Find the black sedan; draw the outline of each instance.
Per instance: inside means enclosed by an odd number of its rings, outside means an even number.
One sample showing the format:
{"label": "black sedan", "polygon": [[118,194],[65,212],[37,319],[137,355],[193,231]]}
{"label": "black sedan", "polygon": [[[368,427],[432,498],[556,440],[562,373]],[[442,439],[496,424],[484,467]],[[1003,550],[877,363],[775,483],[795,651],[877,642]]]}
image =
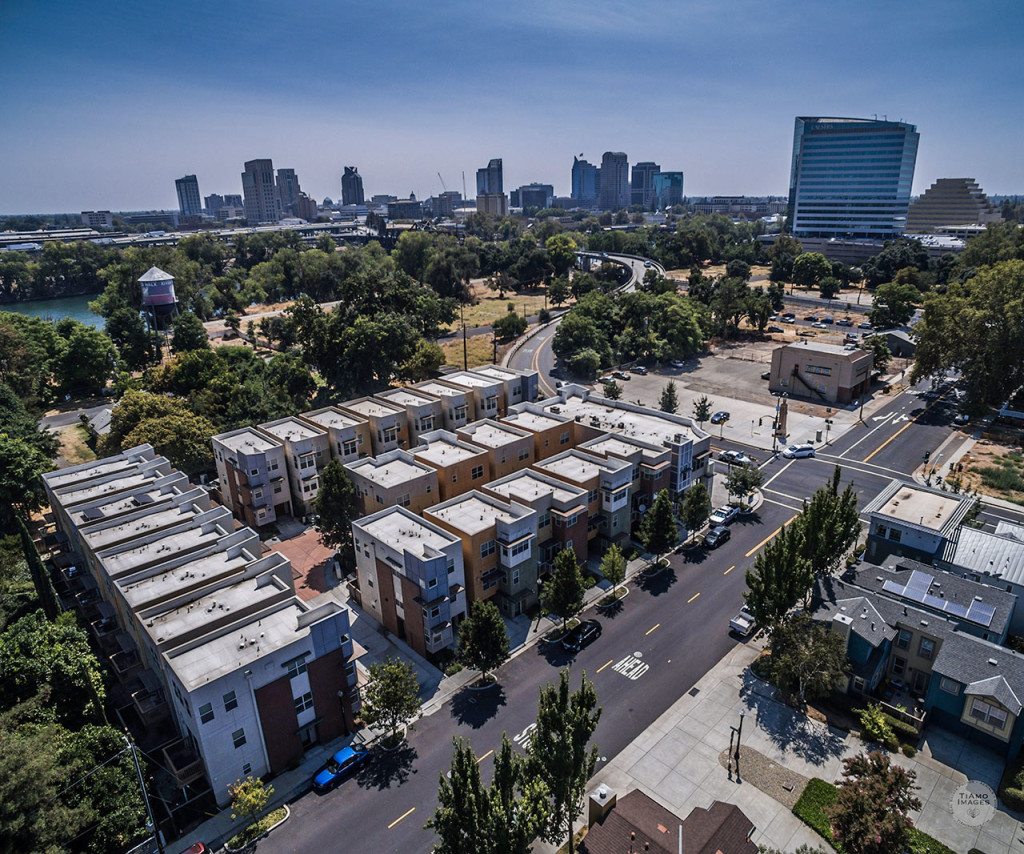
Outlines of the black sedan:
{"label": "black sedan", "polygon": [[578,651],[585,647],[598,638],[602,632],[602,628],[599,622],[595,620],[586,620],[581,622],[566,635],[562,642],[564,649],[571,651]]}
{"label": "black sedan", "polygon": [[722,424],[729,420],[730,416],[730,413],[726,411],[720,411],[713,414],[710,420],[711,424]]}
{"label": "black sedan", "polygon": [[704,546],[709,549],[714,549],[726,542],[731,538],[731,533],[730,529],[724,526],[718,526],[711,529],[705,536],[703,542]]}

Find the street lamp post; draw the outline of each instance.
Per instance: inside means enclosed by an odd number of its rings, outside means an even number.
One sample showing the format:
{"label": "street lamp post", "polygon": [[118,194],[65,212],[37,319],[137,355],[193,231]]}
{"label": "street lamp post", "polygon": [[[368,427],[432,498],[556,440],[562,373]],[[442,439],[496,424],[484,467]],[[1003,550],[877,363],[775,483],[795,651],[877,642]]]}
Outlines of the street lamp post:
{"label": "street lamp post", "polygon": [[739,714],[740,718],[739,726],[737,731],[736,746],[734,755],[736,767],[736,773],[737,781],[740,782],[740,749],[743,724],[745,716],[745,710],[741,710]]}

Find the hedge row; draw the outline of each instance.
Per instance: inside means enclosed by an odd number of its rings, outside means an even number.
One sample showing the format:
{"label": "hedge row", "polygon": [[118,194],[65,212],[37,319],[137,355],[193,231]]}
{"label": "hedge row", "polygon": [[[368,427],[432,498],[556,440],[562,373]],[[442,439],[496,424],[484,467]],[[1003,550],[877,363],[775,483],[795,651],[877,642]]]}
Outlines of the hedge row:
{"label": "hedge row", "polygon": [[998,795],[1009,808],[1016,811],[1024,811],[1024,754],[1021,754],[1015,761],[1007,765],[1000,782]]}

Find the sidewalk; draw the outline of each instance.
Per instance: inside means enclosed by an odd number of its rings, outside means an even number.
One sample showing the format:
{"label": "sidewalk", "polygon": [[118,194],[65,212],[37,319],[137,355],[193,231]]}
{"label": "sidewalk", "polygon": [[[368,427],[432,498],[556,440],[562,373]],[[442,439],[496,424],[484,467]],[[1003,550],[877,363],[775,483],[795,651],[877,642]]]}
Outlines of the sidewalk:
{"label": "sidewalk", "polygon": [[[800,845],[824,846],[824,841],[793,814],[789,808],[725,768],[720,759],[742,726],[742,746],[761,753],[769,763],[808,778],[816,777],[832,782],[840,777],[843,759],[871,748],[854,735],[812,721],[776,699],[776,689],[753,676],[747,668],[761,650],[759,642],[739,644],[651,726],[593,776],[592,790],[603,784],[620,796],[638,788],[683,819],[695,808],[707,809],[715,799],[738,805],[756,827],[753,842],[790,852]],[[919,828],[960,852],[976,846],[988,854],[1022,854],[1024,839],[1017,817],[1002,807],[980,829],[960,823],[953,816],[949,805],[956,788],[969,779],[979,780],[997,789],[1004,758],[932,725],[926,729],[915,758],[890,753],[893,762],[914,771],[922,810],[910,815]],[[554,854],[555,846],[537,845],[537,854]]]}

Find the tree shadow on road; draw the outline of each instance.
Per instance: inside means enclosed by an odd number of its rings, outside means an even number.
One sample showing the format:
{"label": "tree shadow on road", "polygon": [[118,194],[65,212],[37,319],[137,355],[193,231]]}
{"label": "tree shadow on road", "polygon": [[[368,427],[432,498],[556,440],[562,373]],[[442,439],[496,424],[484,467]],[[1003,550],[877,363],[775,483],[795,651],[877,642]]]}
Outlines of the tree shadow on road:
{"label": "tree shadow on road", "polygon": [[536,645],[535,649],[538,655],[542,657],[550,664],[555,667],[559,668],[570,665],[575,656],[572,652],[565,650],[561,642],[561,633],[559,633],[559,640],[554,642],[542,642]]}
{"label": "tree shadow on road", "polygon": [[653,596],[659,596],[667,592],[677,581],[677,577],[674,569],[669,565],[654,574],[648,574],[641,572],[637,577],[637,584],[638,588]]}
{"label": "tree shadow on road", "polygon": [[504,688],[498,683],[482,690],[472,690],[464,687],[453,699],[451,705],[451,715],[459,723],[476,729],[480,727],[497,714],[498,709],[506,704]]}
{"label": "tree shadow on road", "polygon": [[371,757],[360,766],[355,779],[360,788],[374,788],[381,790],[404,784],[411,774],[418,773],[412,767],[419,753],[409,743],[405,742],[393,751],[387,751],[378,746],[373,748]]}

